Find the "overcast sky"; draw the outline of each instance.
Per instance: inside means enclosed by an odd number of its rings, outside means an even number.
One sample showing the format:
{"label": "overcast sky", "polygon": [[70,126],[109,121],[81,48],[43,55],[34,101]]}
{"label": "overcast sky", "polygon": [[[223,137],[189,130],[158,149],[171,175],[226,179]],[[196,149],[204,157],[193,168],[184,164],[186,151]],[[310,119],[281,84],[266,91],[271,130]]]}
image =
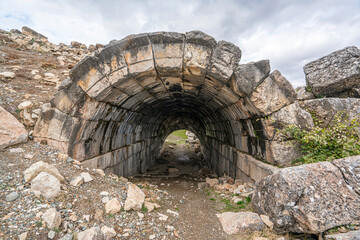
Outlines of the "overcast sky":
{"label": "overcast sky", "polygon": [[168,31],[185,32],[193,30],[200,30],[212,36],[217,40],[224,40],[229,41],[239,46],[243,53],[241,63],[266,59],[270,60],[272,70],[278,69],[295,87],[305,85],[305,78],[302,68],[307,63],[334,51],[352,45],[360,47],[360,0],[268,0],[217,0],[202,1],[190,0],[148,0],[129,0],[125,1],[93,0],[0,0],[0,28],[7,30],[15,28],[20,29],[25,25],[32,28],[48,37],[50,41],[56,43],[63,42],[68,44],[74,40],[87,44],[96,43],[107,43],[113,39],[120,39],[129,34],[158,31]]}

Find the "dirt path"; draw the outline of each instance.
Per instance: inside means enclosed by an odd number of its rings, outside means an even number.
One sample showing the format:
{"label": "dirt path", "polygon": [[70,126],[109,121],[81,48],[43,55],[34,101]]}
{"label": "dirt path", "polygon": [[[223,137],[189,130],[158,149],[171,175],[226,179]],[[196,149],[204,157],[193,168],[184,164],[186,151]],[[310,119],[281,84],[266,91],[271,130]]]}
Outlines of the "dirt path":
{"label": "dirt path", "polygon": [[[215,203],[208,198],[204,190],[198,189],[197,184],[205,180],[204,175],[200,176],[198,174],[204,167],[201,157],[197,156],[188,146],[181,144],[172,149],[167,145],[165,149],[155,165],[147,172],[145,178],[143,176],[139,181],[147,181],[152,184],[158,185],[160,190],[166,190],[171,197],[171,201],[167,200],[162,207],[180,213],[173,225],[179,234],[180,239],[195,239],[199,240],[206,239],[233,239],[222,230],[222,227],[216,215],[217,213]],[[180,172],[173,173],[169,173],[168,169],[178,169]]]}

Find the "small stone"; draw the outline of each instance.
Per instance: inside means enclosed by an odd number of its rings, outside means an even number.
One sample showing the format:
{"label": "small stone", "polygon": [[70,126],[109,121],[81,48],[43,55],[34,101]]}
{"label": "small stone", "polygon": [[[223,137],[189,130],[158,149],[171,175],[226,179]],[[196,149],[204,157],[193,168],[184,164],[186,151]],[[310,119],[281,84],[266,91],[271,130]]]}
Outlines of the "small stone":
{"label": "small stone", "polygon": [[19,240],[26,240],[27,238],[27,236],[28,232],[25,232],[23,233],[18,236]]}
{"label": "small stone", "polygon": [[83,219],[88,222],[90,221],[90,215],[83,215]]}
{"label": "small stone", "polygon": [[164,221],[166,221],[168,218],[168,216],[160,213],[158,213],[159,219],[159,220]]}
{"label": "small stone", "polygon": [[101,229],[101,230],[105,235],[106,237],[110,239],[116,236],[116,230],[115,232],[114,228],[106,227],[108,226],[103,226]]}
{"label": "small stone", "polygon": [[206,183],[210,184],[208,185],[213,188],[215,185],[219,183],[219,180],[218,179],[214,179],[206,178]]}
{"label": "small stone", "polygon": [[119,201],[115,198],[112,199],[106,203],[105,208],[106,213],[109,214],[113,214],[117,213],[121,211],[121,205]]}
{"label": "small stone", "polygon": [[204,182],[199,182],[198,185],[198,189],[202,189],[206,188],[210,186],[208,183]]}
{"label": "small stone", "polygon": [[25,101],[23,102],[18,105],[18,109],[22,110],[27,109],[31,107],[33,106],[31,105],[33,105],[31,101]]}
{"label": "small stone", "polygon": [[157,237],[153,234],[154,235],[150,235],[149,238],[151,240],[156,238]]}
{"label": "small stone", "polygon": [[9,150],[11,151],[9,152],[14,153],[21,153],[25,151],[21,148],[13,148]]}
{"label": "small stone", "polygon": [[83,178],[85,183],[92,181],[93,179],[89,173],[85,172],[84,172],[80,174],[82,178]]}
{"label": "small stone", "polygon": [[60,183],[58,179],[46,172],[41,172],[38,176],[31,181],[31,190],[36,191],[40,191],[41,195],[49,199],[56,197],[60,192],[61,191],[60,187]]}
{"label": "small stone", "polygon": [[173,211],[169,209],[167,209],[167,213],[174,214],[172,215],[177,216],[180,214],[177,212]]}
{"label": "small stone", "polygon": [[19,197],[19,193],[15,192],[13,192],[9,194],[6,196],[6,201],[10,202],[14,201]]}
{"label": "small stone", "polygon": [[175,237],[178,238],[179,238],[179,234],[178,234],[177,230],[173,230],[175,231],[173,232]]}
{"label": "small stone", "polygon": [[78,215],[77,217],[76,213],[72,212],[69,217],[69,220],[75,222],[78,220]]}
{"label": "small stone", "polygon": [[99,195],[104,196],[108,196],[109,194],[109,192],[103,191],[99,193],[101,194]]}
{"label": "small stone", "polygon": [[138,187],[134,184],[130,183],[128,186],[127,197],[125,203],[124,209],[127,211],[132,209],[135,210],[139,210],[141,209],[145,199],[145,195],[143,191]]}
{"label": "small stone", "polygon": [[56,235],[56,233],[55,232],[51,230],[51,231],[48,232],[48,238],[50,239],[54,239]]}
{"label": "small stone", "polygon": [[[59,153],[57,156],[59,160],[64,161],[66,161],[69,157],[67,154]],[[42,110],[40,109],[39,109],[40,111]]]}
{"label": "small stone", "polygon": [[95,170],[99,175],[104,176],[105,176],[105,172],[101,169],[97,169]]}
{"label": "small stone", "polygon": [[264,225],[266,225],[271,229],[273,229],[273,225],[274,225],[272,221],[271,222],[269,216],[265,215],[260,215],[261,220],[266,224]]}
{"label": "small stone", "polygon": [[137,214],[141,221],[143,219],[144,215],[143,213],[137,212]]}
{"label": "small stone", "polygon": [[38,74],[34,75],[33,79],[36,80],[41,80],[42,78],[42,76]]}
{"label": "small stone", "polygon": [[51,208],[47,210],[42,216],[43,219],[47,225],[48,228],[51,229],[55,228],[59,228],[59,227],[61,223],[61,217],[60,213],[57,212],[55,208]]}
{"label": "small stone", "polygon": [[171,173],[178,173],[179,171],[179,169],[175,168],[168,168],[168,172]]}
{"label": "small stone", "polygon": [[13,79],[15,77],[15,73],[13,72],[1,72],[0,74],[0,78],[7,79]]}
{"label": "small stone", "polygon": [[102,198],[102,203],[106,204],[110,199],[108,196],[106,196]]}
{"label": "small stone", "polygon": [[76,176],[70,181],[70,185],[73,186],[77,187],[83,184],[84,182],[84,180],[82,176],[78,175]]}
{"label": "small stone", "polygon": [[60,239],[61,240],[72,240],[73,239],[73,235],[70,233],[68,233],[64,235],[65,236]]}
{"label": "small stone", "polygon": [[78,237],[78,240],[105,240],[105,236],[103,232],[97,227],[93,227],[91,228],[79,233],[77,237]]}
{"label": "small stone", "polygon": [[145,200],[144,205],[148,210],[148,212],[150,212],[154,210],[156,208],[160,208],[160,205],[159,204],[146,201]]}
{"label": "small stone", "polygon": [[103,221],[103,210],[100,209],[96,209],[94,217],[95,220],[99,221]]}
{"label": "small stone", "polygon": [[258,214],[251,212],[240,212],[236,213],[232,212],[225,212],[221,214],[217,214],[217,215],[224,230],[227,234],[238,234],[242,232],[249,231],[262,231],[265,227],[265,225],[260,218]]}
{"label": "small stone", "polygon": [[32,75],[34,75],[40,72],[38,71],[40,70],[33,69],[31,72]]}
{"label": "small stone", "polygon": [[31,154],[27,154],[23,157],[26,159],[32,159],[34,156]]}

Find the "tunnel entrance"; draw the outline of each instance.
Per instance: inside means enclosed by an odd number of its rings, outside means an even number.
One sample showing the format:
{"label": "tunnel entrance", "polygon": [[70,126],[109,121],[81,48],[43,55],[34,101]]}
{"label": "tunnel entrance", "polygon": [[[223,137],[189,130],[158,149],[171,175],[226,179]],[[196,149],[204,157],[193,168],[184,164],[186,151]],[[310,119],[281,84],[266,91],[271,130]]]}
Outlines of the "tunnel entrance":
{"label": "tunnel entrance", "polygon": [[171,133],[165,140],[159,156],[155,160],[153,165],[147,169],[146,173],[136,176],[155,178],[166,178],[164,179],[175,178],[177,179],[182,178],[203,178],[211,176],[214,176],[209,165],[205,160],[201,150],[200,141],[196,139],[196,135],[190,131],[184,130],[178,130]]}
{"label": "tunnel entrance", "polygon": [[257,180],[273,172],[277,169],[260,161],[281,165],[293,156],[291,146],[279,140],[275,128],[280,127],[285,116],[291,114],[296,115],[299,111],[295,92],[290,83],[277,71],[270,74],[270,61],[264,60],[239,65],[241,50],[233,44],[225,41],[216,41],[210,36],[198,31],[184,33],[162,32],[132,35],[118,41],[113,41],[101,51],[92,56],[86,57],[71,70],[69,79],[62,82],[49,108],[45,108],[34,129],[34,140],[46,142],[77,160],[87,167],[104,169],[107,173],[111,172],[123,176],[130,176],[145,172],[159,155],[166,137],[175,130],[187,129],[195,133],[201,143],[204,159],[214,172],[221,176],[225,174],[234,178],[241,178]]}

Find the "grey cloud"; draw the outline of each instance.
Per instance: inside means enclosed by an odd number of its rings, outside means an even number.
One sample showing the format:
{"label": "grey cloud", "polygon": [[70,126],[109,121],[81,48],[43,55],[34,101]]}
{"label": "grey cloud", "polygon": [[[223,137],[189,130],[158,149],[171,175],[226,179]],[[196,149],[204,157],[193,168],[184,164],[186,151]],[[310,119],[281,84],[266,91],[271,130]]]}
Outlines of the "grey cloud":
{"label": "grey cloud", "polygon": [[237,44],[243,51],[242,62],[256,61],[262,59],[270,59],[272,70],[279,69],[295,86],[304,85],[305,81],[302,67],[306,63],[334,51],[350,45],[360,46],[360,2],[352,0],[327,0],[323,1],[305,0],[290,1],[284,0],[254,0],[250,1],[240,0],[208,0],[196,1],[192,0],[176,1],[161,0],[147,1],[136,0],[132,1],[88,0],[45,1],[41,0],[16,0],[10,1],[0,0],[0,27],[8,30],[28,25],[49,37],[52,42],[68,42],[75,40],[88,44],[97,42],[106,43],[113,39],[119,39],[134,33],[158,31],[170,31],[185,32],[193,30],[200,30],[205,32],[219,40],[226,40]]}

